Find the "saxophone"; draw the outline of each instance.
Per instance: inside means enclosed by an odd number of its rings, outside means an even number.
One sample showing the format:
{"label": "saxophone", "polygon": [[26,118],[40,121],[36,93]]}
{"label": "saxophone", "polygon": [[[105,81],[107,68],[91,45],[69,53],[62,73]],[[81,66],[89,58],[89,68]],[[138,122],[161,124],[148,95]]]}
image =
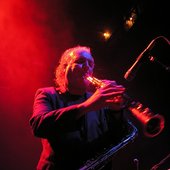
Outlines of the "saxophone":
{"label": "saxophone", "polygon": [[[154,137],[161,133],[164,128],[164,118],[163,116],[158,114],[154,115],[150,110],[149,108],[143,108],[143,105],[139,102],[134,101],[126,94],[122,96],[115,97],[114,101],[117,102],[118,99],[119,101],[119,97],[123,98],[126,102],[126,106],[130,111],[144,126],[144,134],[148,137]],[[106,149],[98,156],[86,161],[85,164],[78,170],[99,170],[103,169],[108,162],[111,161],[114,155],[115,154],[126,146],[131,142],[133,142],[137,135],[138,135],[138,131],[136,127],[129,121],[128,120],[129,130],[130,128],[130,133],[121,140],[119,144],[110,147]],[[103,82],[95,77],[89,76],[85,78],[96,88],[104,87],[105,86],[104,82]]]}
{"label": "saxophone", "polygon": [[[148,108],[144,108],[142,104],[131,99],[127,94],[123,94],[123,96],[121,96],[115,97],[115,101],[118,100],[119,97],[123,97],[124,101],[127,101],[126,106],[132,115],[138,120],[142,123],[143,127],[143,129],[145,136],[150,137],[154,137],[160,134],[164,128],[165,121],[163,116],[159,114],[153,114],[153,112]],[[104,82],[103,82],[95,77],[89,76],[87,76],[86,79],[93,85],[97,88],[99,88],[105,86]]]}

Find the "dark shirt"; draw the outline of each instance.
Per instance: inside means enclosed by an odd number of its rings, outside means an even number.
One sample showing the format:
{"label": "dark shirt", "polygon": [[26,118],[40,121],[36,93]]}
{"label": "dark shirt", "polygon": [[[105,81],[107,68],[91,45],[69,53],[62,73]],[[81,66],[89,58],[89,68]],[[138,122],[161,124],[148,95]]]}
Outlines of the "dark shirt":
{"label": "dark shirt", "polygon": [[[52,87],[42,88],[37,90],[35,97],[32,117],[30,119],[30,124],[32,128],[34,135],[41,138],[43,147],[39,162],[36,170],[74,170],[78,169],[89,159],[97,152],[110,145],[111,143],[116,145],[128,132],[127,121],[124,117],[123,111],[113,111],[106,108],[101,109],[97,111],[92,111],[87,113],[76,121],[75,115],[80,111],[71,105],[80,103],[86,100],[90,97],[91,93],[87,93],[81,96],[77,95],[72,95],[67,92],[63,94],[59,93],[58,89]],[[64,114],[64,116],[60,115]]]}

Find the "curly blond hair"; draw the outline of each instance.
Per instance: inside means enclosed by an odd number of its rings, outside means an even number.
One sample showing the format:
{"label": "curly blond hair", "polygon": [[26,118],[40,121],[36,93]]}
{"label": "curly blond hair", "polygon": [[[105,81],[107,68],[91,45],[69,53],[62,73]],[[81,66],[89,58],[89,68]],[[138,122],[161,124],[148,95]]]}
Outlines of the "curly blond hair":
{"label": "curly blond hair", "polygon": [[60,60],[59,61],[59,65],[56,67],[55,72],[55,83],[57,87],[59,87],[62,92],[64,92],[66,90],[65,87],[65,78],[64,80],[65,75],[65,71],[67,66],[78,53],[82,51],[87,51],[85,52],[91,53],[90,48],[86,46],[82,46],[78,45],[78,46],[73,47],[66,50],[64,52],[61,56]]}

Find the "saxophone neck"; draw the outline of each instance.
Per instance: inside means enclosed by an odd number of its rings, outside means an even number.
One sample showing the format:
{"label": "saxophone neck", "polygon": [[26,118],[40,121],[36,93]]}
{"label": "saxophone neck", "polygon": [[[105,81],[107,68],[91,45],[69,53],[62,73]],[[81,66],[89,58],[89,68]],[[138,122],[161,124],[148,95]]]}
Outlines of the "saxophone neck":
{"label": "saxophone neck", "polygon": [[102,80],[100,80],[95,77],[91,76],[87,76],[86,79],[90,82],[97,88],[103,87],[105,85],[103,81],[102,83]]}

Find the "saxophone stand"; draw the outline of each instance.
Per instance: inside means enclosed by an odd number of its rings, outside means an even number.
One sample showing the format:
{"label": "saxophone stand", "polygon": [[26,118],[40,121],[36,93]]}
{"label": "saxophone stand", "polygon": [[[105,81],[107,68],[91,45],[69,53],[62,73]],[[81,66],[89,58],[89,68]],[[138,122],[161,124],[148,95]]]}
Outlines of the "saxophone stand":
{"label": "saxophone stand", "polygon": [[157,170],[169,157],[170,159],[170,153],[158,163],[153,166],[150,170]]}
{"label": "saxophone stand", "polygon": [[136,168],[136,170],[139,170],[139,160],[136,158],[132,160],[134,161]]}

